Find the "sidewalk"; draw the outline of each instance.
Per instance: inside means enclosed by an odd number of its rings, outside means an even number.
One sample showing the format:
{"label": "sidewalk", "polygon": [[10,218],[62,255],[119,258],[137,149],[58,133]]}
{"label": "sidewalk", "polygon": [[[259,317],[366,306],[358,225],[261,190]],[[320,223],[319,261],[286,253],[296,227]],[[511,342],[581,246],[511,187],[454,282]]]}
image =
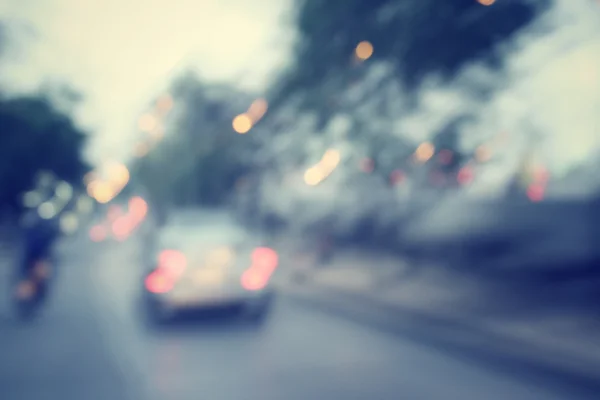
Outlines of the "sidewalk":
{"label": "sidewalk", "polygon": [[441,267],[424,265],[417,269],[398,259],[350,252],[340,254],[326,266],[315,267],[315,258],[305,254],[304,258],[289,247],[281,257],[289,272],[281,282],[286,291],[297,296],[314,297],[324,301],[337,297],[337,307],[350,307],[354,304],[368,305],[393,316],[395,320],[431,327],[447,341],[487,352],[492,351],[515,363],[545,370],[584,384],[590,383],[600,388],[600,313],[580,308],[549,304],[548,299],[531,296],[510,286],[453,273]]}

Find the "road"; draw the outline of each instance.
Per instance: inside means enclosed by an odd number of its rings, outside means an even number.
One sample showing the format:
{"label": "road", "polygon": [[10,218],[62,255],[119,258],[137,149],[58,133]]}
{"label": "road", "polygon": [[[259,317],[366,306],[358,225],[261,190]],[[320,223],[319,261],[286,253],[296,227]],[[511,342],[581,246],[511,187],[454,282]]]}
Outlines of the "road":
{"label": "road", "polygon": [[[139,247],[135,240],[121,244],[90,244],[82,237],[62,246],[61,254],[64,260],[54,296],[42,315],[30,325],[17,325],[10,319],[6,299],[2,300],[0,327],[0,397],[4,400],[34,400],[217,399],[304,400],[308,399],[473,400],[531,400],[584,399],[573,394],[553,392],[462,359],[455,358],[443,352],[303,304],[281,295],[269,320],[261,327],[252,326],[230,315],[222,317],[206,316],[194,323],[180,324],[161,330],[151,329],[142,323],[136,305]],[[7,271],[6,259],[2,271]]]}

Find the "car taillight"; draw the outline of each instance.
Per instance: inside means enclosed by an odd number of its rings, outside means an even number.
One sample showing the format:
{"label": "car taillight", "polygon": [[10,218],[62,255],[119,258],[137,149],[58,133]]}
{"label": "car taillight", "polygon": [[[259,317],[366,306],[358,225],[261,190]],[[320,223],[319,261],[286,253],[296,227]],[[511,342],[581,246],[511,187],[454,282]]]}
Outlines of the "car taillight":
{"label": "car taillight", "polygon": [[251,269],[247,269],[243,274],[241,280],[242,287],[247,290],[261,290],[266,286],[268,282],[268,278],[263,274]]}
{"label": "car taillight", "polygon": [[272,249],[265,247],[259,247],[253,251],[252,256],[252,263],[251,268],[255,268],[265,272],[272,273],[276,268],[278,264],[278,255],[276,251]]}
{"label": "car taillight", "polygon": [[159,254],[158,259],[158,270],[172,278],[177,278],[181,276],[185,270],[187,265],[187,260],[184,254],[176,250],[164,250]]}
{"label": "car taillight", "polygon": [[158,294],[169,292],[173,288],[174,284],[173,278],[159,270],[155,270],[146,277],[145,281],[145,285],[148,291],[153,293]]}
{"label": "car taillight", "polygon": [[254,250],[251,257],[252,262],[250,268],[245,271],[242,276],[241,281],[242,286],[247,290],[261,290],[266,286],[271,276],[277,267],[278,263],[278,253],[272,249],[265,247],[261,247]]}

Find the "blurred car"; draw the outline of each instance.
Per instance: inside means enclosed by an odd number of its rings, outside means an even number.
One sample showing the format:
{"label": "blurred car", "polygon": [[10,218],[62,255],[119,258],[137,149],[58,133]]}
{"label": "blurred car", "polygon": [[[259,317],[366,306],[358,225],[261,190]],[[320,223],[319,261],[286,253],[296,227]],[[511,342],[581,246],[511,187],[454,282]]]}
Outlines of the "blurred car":
{"label": "blurred car", "polygon": [[260,239],[248,232],[225,213],[210,213],[200,216],[192,213],[180,212],[169,216],[164,226],[157,231],[156,239],[148,250],[149,257],[146,261],[147,266],[143,278],[143,303],[145,314],[154,322],[167,322],[182,311],[215,308],[226,306],[239,306],[247,317],[257,321],[262,321],[269,311],[274,293],[271,279],[278,265],[278,255],[273,249],[264,246]]}

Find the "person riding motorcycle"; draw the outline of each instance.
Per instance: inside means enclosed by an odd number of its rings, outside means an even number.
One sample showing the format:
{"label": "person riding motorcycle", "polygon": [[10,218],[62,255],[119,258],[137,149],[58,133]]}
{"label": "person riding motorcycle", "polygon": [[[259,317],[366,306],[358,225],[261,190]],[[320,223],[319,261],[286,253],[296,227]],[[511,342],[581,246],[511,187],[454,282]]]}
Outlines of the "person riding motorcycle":
{"label": "person riding motorcycle", "polygon": [[41,207],[28,211],[23,220],[22,230],[23,236],[23,246],[19,268],[20,280],[17,286],[16,295],[20,299],[29,298],[35,294],[36,286],[36,281],[48,278],[51,272],[51,260],[53,245],[60,236],[59,215],[48,216],[46,215],[41,215]]}

